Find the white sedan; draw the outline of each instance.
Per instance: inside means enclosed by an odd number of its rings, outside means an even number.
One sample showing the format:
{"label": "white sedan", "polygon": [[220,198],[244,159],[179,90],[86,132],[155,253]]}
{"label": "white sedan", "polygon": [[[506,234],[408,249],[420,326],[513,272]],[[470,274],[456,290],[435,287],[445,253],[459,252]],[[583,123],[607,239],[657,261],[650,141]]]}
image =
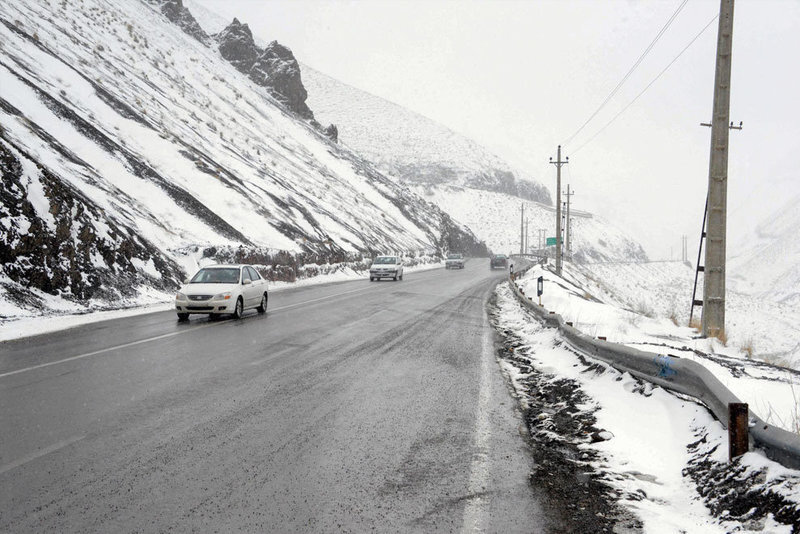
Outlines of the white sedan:
{"label": "white sedan", "polygon": [[181,287],[176,295],[175,306],[179,320],[187,320],[190,314],[205,314],[214,315],[229,314],[238,319],[247,309],[254,308],[260,313],[265,313],[267,309],[268,297],[267,283],[253,267],[248,265],[212,265],[201,269]]}
{"label": "white sedan", "polygon": [[396,256],[377,256],[370,267],[370,281],[379,280],[382,278],[391,278],[396,281],[403,279],[403,263],[400,257]]}

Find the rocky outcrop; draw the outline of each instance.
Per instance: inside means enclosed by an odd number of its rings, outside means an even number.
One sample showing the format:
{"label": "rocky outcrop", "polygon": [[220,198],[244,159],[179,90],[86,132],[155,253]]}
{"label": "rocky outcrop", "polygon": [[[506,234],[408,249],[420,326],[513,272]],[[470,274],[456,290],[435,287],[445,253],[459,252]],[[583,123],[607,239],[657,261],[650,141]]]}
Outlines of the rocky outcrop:
{"label": "rocky outcrop", "polygon": [[248,76],[254,83],[267,89],[271,95],[300,117],[309,120],[313,120],[313,113],[306,104],[307,92],[301,80],[300,66],[290,49],[274,41],[261,50],[255,43],[252,34],[247,24],[243,24],[237,18],[216,36],[221,55],[238,70]]}
{"label": "rocky outcrop", "polygon": [[207,34],[205,33],[189,10],[183,4],[183,0],[150,0],[150,2],[160,7],[161,12],[165,15],[167,19],[179,26],[184,32],[193,37],[203,44],[208,45],[210,40]]}
{"label": "rocky outcrop", "polygon": [[549,192],[543,185],[525,180],[517,179],[511,171],[495,170],[492,172],[488,172],[473,176],[467,180],[466,186],[476,189],[504,193],[510,195],[548,205],[552,205],[552,201]]}
{"label": "rocky outcrop", "polygon": [[330,138],[333,142],[338,143],[338,128],[335,124],[330,124],[324,131],[325,135]]}

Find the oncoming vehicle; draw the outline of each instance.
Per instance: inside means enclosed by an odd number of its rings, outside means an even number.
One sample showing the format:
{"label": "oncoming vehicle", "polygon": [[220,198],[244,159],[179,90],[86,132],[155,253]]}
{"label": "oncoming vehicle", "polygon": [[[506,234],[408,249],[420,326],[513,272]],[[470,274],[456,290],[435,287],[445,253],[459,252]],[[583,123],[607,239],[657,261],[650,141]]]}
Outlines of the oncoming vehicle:
{"label": "oncoming vehicle", "polygon": [[452,253],[447,255],[445,262],[446,269],[463,269],[465,265],[464,260],[463,254],[457,253]]}
{"label": "oncoming vehicle", "polygon": [[201,269],[181,287],[176,295],[175,304],[178,319],[182,321],[187,320],[190,314],[203,314],[216,315],[229,314],[238,319],[248,309],[254,308],[260,313],[265,313],[267,309],[268,297],[267,281],[250,265],[212,265]]}
{"label": "oncoming vehicle", "polygon": [[377,256],[370,267],[370,281],[379,280],[382,278],[391,278],[396,281],[403,279],[403,264],[401,258],[397,256]]}
{"label": "oncoming vehicle", "polygon": [[496,254],[491,256],[490,261],[490,269],[501,268],[505,269],[508,268],[508,256],[501,254]]}

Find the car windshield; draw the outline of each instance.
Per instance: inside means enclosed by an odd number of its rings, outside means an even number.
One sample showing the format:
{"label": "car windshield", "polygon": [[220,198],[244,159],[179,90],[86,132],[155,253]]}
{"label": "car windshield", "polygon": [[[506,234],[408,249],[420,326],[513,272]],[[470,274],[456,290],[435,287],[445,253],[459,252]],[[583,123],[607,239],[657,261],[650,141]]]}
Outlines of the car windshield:
{"label": "car windshield", "polygon": [[462,255],[460,254],[449,254],[447,257],[447,259],[462,259]]}
{"label": "car windshield", "polygon": [[239,268],[203,268],[195,274],[189,283],[238,283],[239,279]]}
{"label": "car windshield", "polygon": [[377,257],[374,261],[375,264],[393,264],[397,263],[397,257],[379,256],[381,257]]}
{"label": "car windshield", "polygon": [[506,256],[504,255],[495,255],[495,259],[506,259]]}

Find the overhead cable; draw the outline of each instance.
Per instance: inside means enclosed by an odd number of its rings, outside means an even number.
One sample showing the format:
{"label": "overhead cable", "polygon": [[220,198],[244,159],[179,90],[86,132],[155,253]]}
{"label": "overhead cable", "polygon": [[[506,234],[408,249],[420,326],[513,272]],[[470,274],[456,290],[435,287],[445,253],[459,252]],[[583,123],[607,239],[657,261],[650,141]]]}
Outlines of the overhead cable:
{"label": "overhead cable", "polygon": [[576,149],[571,151],[572,155],[576,153],[592,141],[638,100],[683,54],[712,24],[719,16],[717,13],[706,25],[681,51],[643,90],[629,103],[623,108],[608,122],[590,138]]}
{"label": "overhead cable", "polygon": [[688,0],[683,0],[669,19],[661,29],[652,41],[621,80],[600,105],[578,129],[575,133],[574,133],[565,141],[560,144],[566,145],[574,139],[605,106],[617,92],[641,63],[657,42],[663,35],[676,18],[685,5],[687,4]]}

